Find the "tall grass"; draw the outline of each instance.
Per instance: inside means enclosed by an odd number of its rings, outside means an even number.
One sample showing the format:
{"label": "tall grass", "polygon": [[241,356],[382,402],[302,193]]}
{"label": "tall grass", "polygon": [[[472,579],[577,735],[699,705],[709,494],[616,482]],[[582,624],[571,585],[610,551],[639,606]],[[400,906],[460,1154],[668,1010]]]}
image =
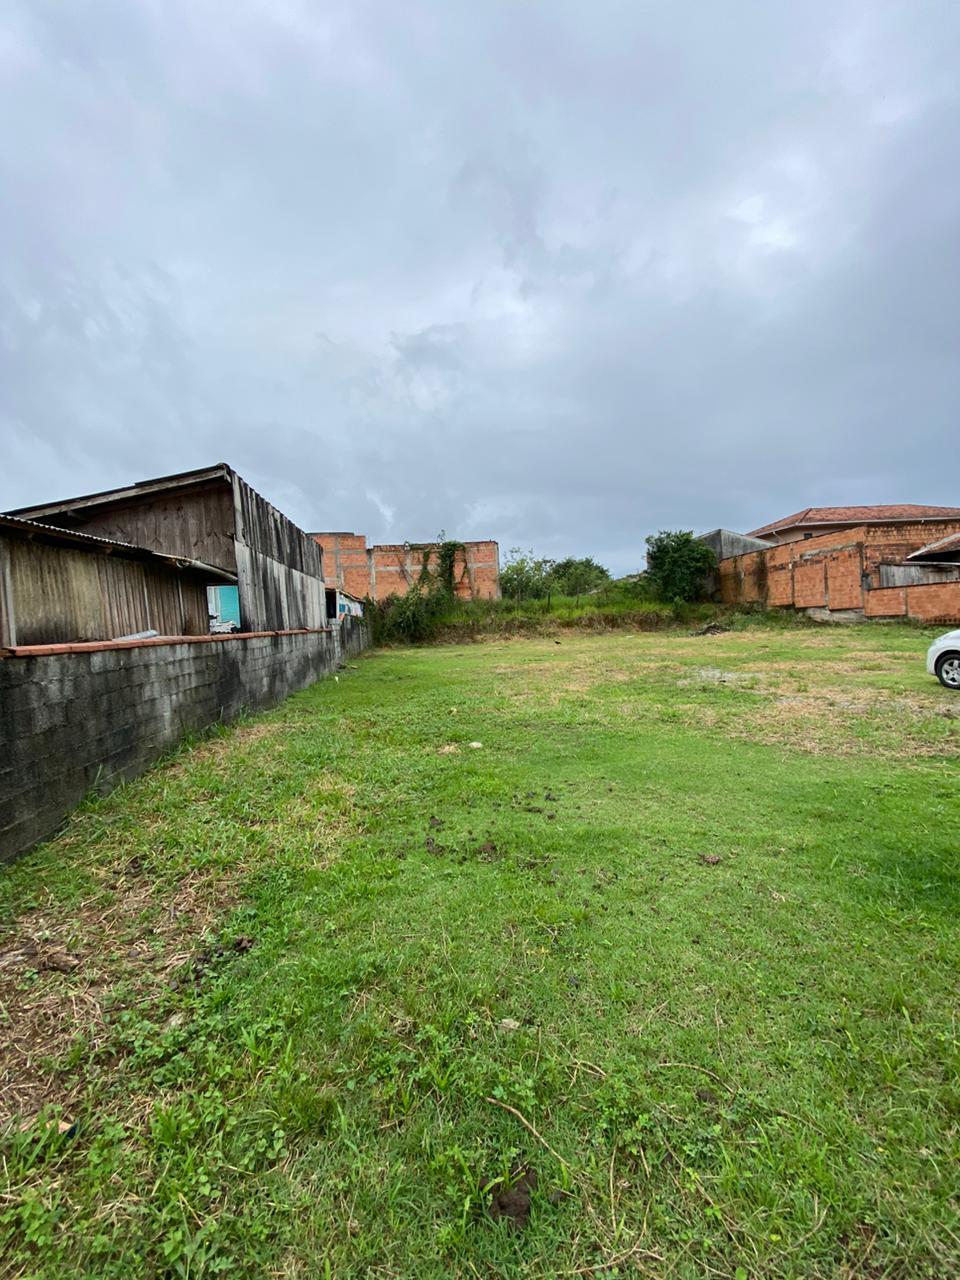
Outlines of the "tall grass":
{"label": "tall grass", "polygon": [[670,602],[649,598],[637,584],[612,583],[600,591],[579,596],[553,596],[537,599],[468,600],[417,585],[405,596],[366,604],[375,645],[452,643],[499,636],[550,634],[562,630],[606,631],[620,628],[651,632],[676,627],[695,628],[717,620],[733,631],[748,627],[792,628],[822,626],[802,613],[789,609],[765,609],[758,606],[738,609],[711,602]]}
{"label": "tall grass", "polygon": [[559,629],[603,630],[623,627],[644,630],[657,630],[682,623],[716,617],[716,605],[676,606],[661,602],[593,597],[554,597],[536,601],[458,601],[440,617],[433,638],[443,640],[467,639],[500,634],[532,634]]}

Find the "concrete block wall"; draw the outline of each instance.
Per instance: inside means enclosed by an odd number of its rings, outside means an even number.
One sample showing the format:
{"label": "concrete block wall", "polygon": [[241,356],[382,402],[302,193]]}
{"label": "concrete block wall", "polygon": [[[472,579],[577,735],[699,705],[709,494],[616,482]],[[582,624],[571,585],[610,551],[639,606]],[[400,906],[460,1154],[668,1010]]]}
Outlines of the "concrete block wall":
{"label": "concrete block wall", "polygon": [[345,653],[357,653],[367,645],[367,632],[358,619],[350,619],[350,625],[334,630],[283,632],[83,645],[56,645],[17,650],[0,659],[0,863],[13,858],[56,831],[68,813],[93,787],[103,792],[140,773],[189,734],[275,704],[336,668]]}
{"label": "concrete block wall", "polygon": [[338,656],[340,661],[356,656],[369,646],[369,630],[361,618],[348,615],[342,615],[337,625],[338,641]]}

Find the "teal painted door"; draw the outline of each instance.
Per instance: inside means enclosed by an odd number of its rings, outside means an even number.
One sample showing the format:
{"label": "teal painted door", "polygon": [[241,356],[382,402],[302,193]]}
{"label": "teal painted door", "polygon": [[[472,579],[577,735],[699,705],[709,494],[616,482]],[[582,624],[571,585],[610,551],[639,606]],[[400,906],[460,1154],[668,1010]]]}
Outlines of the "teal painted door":
{"label": "teal painted door", "polygon": [[238,628],[240,624],[240,612],[238,587],[229,585],[209,588],[209,592],[211,607],[216,616],[215,621],[222,623],[234,623]]}

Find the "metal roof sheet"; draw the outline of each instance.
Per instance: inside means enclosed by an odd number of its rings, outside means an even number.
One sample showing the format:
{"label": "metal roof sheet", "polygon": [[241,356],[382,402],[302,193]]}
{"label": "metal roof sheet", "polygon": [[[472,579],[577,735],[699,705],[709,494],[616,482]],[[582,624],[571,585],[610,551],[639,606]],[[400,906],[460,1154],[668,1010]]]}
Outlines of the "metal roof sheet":
{"label": "metal roof sheet", "polygon": [[960,532],[947,536],[923,547],[907,556],[907,561],[919,560],[931,555],[947,553],[955,551],[960,555]]}
{"label": "metal roof sheet", "polygon": [[167,554],[124,542],[87,534],[76,530],[66,530],[10,514],[0,514],[0,533],[5,529],[28,540],[35,540],[49,543],[70,544],[93,553],[118,555],[126,558],[161,562],[183,571],[196,573],[228,583],[236,583],[238,577],[228,571],[199,561]]}

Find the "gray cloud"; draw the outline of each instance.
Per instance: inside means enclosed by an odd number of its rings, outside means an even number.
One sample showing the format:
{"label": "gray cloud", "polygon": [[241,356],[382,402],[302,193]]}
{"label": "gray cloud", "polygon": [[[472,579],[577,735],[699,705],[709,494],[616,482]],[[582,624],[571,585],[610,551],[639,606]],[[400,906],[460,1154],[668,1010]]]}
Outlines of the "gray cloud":
{"label": "gray cloud", "polygon": [[667,3],[376,3],[299,0],[105,0],[93,7],[56,0],[10,0],[0,25],[0,405],[0,508],[226,459],[305,527],[358,528],[379,539],[490,535],[554,554],[593,553],[623,571],[641,562],[644,535],[659,527],[750,526],[811,503],[898,501],[960,503],[954,466],[960,382],[954,314],[960,285],[957,44],[960,12],[945,3]]}

